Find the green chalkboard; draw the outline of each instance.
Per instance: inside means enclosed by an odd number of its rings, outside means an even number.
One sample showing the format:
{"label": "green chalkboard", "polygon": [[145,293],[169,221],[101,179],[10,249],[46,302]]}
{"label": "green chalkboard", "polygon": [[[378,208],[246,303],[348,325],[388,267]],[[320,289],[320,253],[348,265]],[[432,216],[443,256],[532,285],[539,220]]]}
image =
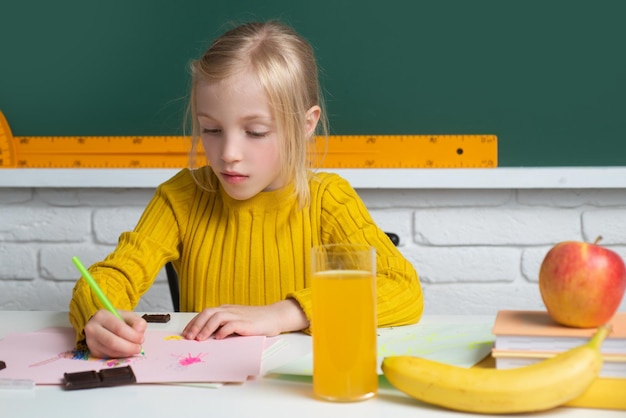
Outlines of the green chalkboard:
{"label": "green chalkboard", "polygon": [[499,166],[625,166],[626,160],[626,1],[527,0],[523,1],[439,0],[362,0],[270,1],[154,0],[62,1],[7,1],[0,9],[0,106],[16,136],[41,135],[180,135],[188,85],[187,62],[201,54],[209,42],[233,22],[278,18],[290,24],[311,41],[317,51],[333,134],[495,134],[499,138]]}

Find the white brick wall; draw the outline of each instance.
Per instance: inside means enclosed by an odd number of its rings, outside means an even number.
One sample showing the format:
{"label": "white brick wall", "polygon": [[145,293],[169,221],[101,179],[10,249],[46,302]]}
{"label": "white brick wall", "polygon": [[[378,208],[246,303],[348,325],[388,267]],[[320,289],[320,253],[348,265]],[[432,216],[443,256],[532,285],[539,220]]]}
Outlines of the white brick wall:
{"label": "white brick wall", "polygon": [[[416,267],[423,284],[426,314],[492,314],[501,309],[544,309],[536,282],[539,267],[547,250],[557,242],[567,240],[592,240],[602,234],[602,243],[613,249],[626,259],[626,192],[622,189],[484,190],[480,189],[424,190],[403,189],[387,190],[361,189],[360,193],[377,223],[385,230],[400,235],[400,249]],[[152,189],[108,189],[0,188],[0,310],[67,310],[72,288],[78,276],[70,258],[77,254],[86,265],[102,258],[112,250],[120,233],[133,227],[152,194]],[[170,311],[172,307],[165,276],[162,272],[154,285],[141,301],[138,311]],[[619,309],[626,312],[626,297]]]}

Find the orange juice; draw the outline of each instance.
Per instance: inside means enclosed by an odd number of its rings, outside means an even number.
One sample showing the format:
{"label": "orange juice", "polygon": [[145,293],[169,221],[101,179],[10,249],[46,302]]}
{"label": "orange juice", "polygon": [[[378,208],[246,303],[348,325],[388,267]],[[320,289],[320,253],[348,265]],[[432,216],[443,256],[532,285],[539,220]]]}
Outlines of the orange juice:
{"label": "orange juice", "polygon": [[347,270],[331,270],[312,273],[312,295],[313,369],[313,383],[315,395],[323,399],[337,401],[352,401],[370,398],[376,395],[378,386],[377,363],[375,295],[375,273],[369,271]]}

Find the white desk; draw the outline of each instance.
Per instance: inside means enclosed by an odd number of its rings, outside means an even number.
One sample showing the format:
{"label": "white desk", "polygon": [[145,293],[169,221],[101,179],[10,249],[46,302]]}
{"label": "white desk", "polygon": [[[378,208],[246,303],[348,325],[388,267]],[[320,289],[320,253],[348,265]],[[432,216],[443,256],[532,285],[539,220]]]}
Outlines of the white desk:
{"label": "white desk", "polygon": [[[219,388],[194,387],[178,385],[131,385],[121,387],[68,391],[56,386],[42,386],[27,390],[8,389],[0,390],[0,418],[43,417],[52,416],[66,418],[102,417],[106,418],[207,417],[267,418],[272,417],[306,418],[311,417],[382,417],[389,418],[472,417],[489,416],[454,412],[430,406],[413,399],[396,390],[382,379],[377,398],[362,402],[339,404],[320,401],[313,398],[311,378],[270,374],[256,380],[236,385],[226,385]],[[11,332],[25,332],[51,326],[69,326],[66,312],[0,311],[0,339]],[[520,417],[528,416],[622,418],[626,416],[626,411],[573,408],[563,407],[539,414],[516,415]],[[151,324],[149,325],[180,331],[192,314],[174,314],[169,324]],[[450,320],[471,322],[477,319],[469,317],[437,317],[423,317],[422,323],[445,323]],[[300,334],[291,334],[288,338],[310,338]]]}

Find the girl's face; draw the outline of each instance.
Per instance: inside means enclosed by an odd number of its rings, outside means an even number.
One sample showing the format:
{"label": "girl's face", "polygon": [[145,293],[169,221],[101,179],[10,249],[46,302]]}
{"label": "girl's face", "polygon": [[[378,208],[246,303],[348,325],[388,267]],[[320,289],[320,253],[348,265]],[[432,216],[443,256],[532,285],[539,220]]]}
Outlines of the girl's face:
{"label": "girl's face", "polygon": [[219,82],[211,83],[198,82],[196,93],[196,108],[202,143],[209,163],[228,195],[237,200],[248,199],[263,191],[270,191],[280,188],[284,185],[280,175],[281,163],[279,152],[279,138],[276,131],[276,126],[267,95],[254,77],[244,72]]}

